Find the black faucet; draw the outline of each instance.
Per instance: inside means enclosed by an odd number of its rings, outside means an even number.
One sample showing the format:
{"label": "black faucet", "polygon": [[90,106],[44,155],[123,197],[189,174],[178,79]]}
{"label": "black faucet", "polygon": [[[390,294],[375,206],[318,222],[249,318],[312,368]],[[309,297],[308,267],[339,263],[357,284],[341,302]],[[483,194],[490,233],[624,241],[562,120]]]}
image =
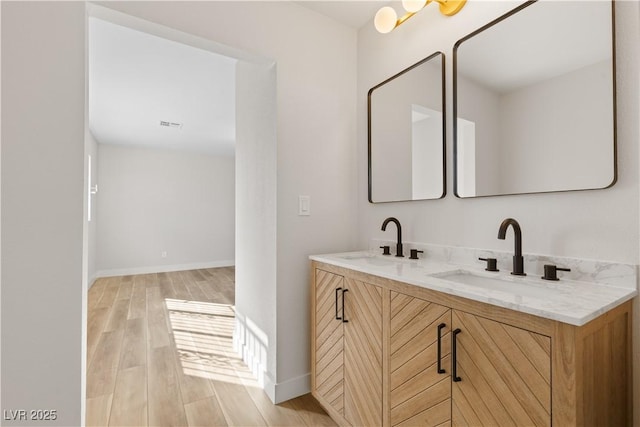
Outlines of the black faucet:
{"label": "black faucet", "polygon": [[397,229],[397,238],[396,253],[396,257],[404,257],[403,253],[402,236],[401,226],[399,221],[395,217],[390,217],[385,219],[382,225],[382,231],[385,231],[388,223],[393,221],[396,225]]}
{"label": "black faucet", "polygon": [[515,253],[513,257],[513,268],[512,275],[527,276],[524,272],[524,262],[522,254],[522,235],[519,223],[514,218],[507,218],[501,223],[498,234],[498,239],[505,240],[506,231],[509,226],[513,227],[515,238]]}

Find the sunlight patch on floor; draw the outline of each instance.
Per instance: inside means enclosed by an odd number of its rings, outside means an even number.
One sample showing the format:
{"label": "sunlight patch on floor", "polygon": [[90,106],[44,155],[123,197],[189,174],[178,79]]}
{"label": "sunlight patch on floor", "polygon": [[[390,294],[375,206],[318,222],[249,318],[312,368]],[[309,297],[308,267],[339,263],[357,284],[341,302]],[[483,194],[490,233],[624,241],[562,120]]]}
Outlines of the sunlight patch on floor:
{"label": "sunlight patch on floor", "polygon": [[170,324],[179,358],[184,374],[230,383],[248,386],[257,386],[257,381],[253,376],[238,354],[233,351],[233,337],[235,314],[233,306],[226,304],[171,299],[167,298],[165,302],[168,311]]}

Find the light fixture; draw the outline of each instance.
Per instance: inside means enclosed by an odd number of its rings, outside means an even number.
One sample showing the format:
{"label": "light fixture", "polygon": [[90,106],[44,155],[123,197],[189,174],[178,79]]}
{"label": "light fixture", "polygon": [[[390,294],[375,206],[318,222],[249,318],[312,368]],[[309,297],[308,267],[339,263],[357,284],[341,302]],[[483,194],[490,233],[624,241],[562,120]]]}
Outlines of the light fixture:
{"label": "light fixture", "polygon": [[402,5],[404,9],[408,12],[413,13],[415,13],[419,11],[427,4],[427,0],[402,0]]}
{"label": "light fixture", "polygon": [[464,7],[466,0],[402,0],[402,6],[408,12],[399,19],[395,10],[389,6],[382,7],[376,14],[374,20],[374,25],[377,31],[381,33],[388,33],[424,8],[428,4],[434,1],[439,3],[440,12],[444,15],[449,16],[453,16]]}

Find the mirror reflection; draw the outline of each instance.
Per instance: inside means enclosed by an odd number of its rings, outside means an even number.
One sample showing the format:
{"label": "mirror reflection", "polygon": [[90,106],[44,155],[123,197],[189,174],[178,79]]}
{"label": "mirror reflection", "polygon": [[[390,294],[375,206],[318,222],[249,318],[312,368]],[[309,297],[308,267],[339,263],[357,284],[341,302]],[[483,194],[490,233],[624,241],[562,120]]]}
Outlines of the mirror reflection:
{"label": "mirror reflection", "polygon": [[457,42],[454,51],[454,112],[455,194],[459,197],[467,197],[606,188],[616,182],[613,14],[613,3],[604,1],[554,2],[542,1],[527,3]]}
{"label": "mirror reflection", "polygon": [[413,200],[434,199],[443,197],[445,193],[444,174],[444,58],[443,53],[437,52],[371,89],[368,96],[369,178],[369,199],[371,203]]}

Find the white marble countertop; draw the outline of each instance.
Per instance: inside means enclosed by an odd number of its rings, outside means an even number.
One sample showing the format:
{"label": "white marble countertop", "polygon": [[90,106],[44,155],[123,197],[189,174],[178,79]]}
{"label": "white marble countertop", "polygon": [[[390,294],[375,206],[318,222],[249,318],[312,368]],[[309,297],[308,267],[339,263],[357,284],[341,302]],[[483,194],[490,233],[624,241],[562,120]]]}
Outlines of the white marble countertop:
{"label": "white marble countertop", "polygon": [[[637,290],[631,288],[563,279],[559,281],[548,281],[530,274],[524,277],[510,275],[509,271],[488,272],[478,265],[462,265],[427,259],[413,260],[391,256],[384,256],[371,251],[352,252],[320,255],[313,255],[308,258],[313,260],[405,283],[502,307],[578,326],[582,325],[637,295]],[[457,273],[474,276],[481,283],[485,278],[488,283],[497,278],[496,286],[455,282],[446,278]]]}

